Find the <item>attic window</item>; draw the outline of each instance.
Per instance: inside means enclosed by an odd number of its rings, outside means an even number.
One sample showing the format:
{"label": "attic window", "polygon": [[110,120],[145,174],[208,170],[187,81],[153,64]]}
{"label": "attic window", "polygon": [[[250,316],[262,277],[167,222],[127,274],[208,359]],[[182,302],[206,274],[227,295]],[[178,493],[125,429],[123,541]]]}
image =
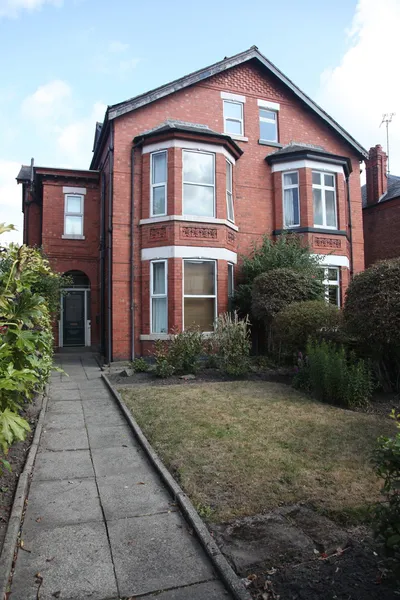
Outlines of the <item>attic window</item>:
{"label": "attic window", "polygon": [[243,108],[243,103],[237,101],[225,100],[223,101],[224,121],[224,132],[229,134],[244,136]]}

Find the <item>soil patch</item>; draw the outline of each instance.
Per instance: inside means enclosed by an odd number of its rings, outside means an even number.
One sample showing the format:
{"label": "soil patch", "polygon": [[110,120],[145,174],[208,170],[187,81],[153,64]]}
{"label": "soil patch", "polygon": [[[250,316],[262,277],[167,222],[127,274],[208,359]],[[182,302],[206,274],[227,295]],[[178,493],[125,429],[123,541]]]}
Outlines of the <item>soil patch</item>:
{"label": "soil patch", "polygon": [[24,442],[20,442],[16,443],[11,447],[7,456],[7,460],[11,464],[12,472],[4,470],[0,478],[0,554],[2,549],[4,540],[13,503],[15,492],[20,474],[23,470],[33,437],[41,406],[41,397],[31,404],[27,405],[22,415],[29,422],[31,429]]}

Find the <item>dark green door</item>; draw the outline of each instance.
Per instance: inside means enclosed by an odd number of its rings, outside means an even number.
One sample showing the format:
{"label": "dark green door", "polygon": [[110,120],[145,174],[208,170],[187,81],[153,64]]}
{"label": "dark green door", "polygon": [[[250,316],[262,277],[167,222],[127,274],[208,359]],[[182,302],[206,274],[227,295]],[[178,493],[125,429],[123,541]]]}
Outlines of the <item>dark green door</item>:
{"label": "dark green door", "polygon": [[63,346],[85,346],[85,291],[69,291],[63,298]]}

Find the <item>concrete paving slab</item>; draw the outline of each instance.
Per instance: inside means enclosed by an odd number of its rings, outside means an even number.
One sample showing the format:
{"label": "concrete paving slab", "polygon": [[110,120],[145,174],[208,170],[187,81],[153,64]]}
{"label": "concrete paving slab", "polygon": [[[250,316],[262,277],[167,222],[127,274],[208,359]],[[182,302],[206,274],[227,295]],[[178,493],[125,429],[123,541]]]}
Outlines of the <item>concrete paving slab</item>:
{"label": "concrete paving slab", "polygon": [[220,582],[216,581],[210,581],[164,592],[157,594],[152,594],[147,598],[157,598],[157,600],[186,600],[190,597],[190,600],[227,600],[231,596]]}
{"label": "concrete paving slab", "polygon": [[86,428],[82,427],[83,428],[72,428],[44,430],[42,433],[39,453],[47,450],[55,451],[68,450],[80,450],[89,448],[89,443]]}
{"label": "concrete paving slab", "polygon": [[89,429],[92,427],[101,425],[116,426],[121,426],[126,424],[125,418],[121,412],[116,408],[110,408],[105,408],[97,413],[89,414],[85,413],[86,425]]}
{"label": "concrete paving slab", "polygon": [[112,447],[131,446],[136,445],[132,432],[129,426],[124,424],[117,426],[98,425],[88,426],[88,432],[91,449]]}
{"label": "concrete paving slab", "polygon": [[52,385],[50,389],[49,396],[50,400],[79,400],[81,399],[80,393],[78,389],[69,389],[65,390],[58,388],[53,389]]}
{"label": "concrete paving slab", "polygon": [[209,580],[214,578],[213,570],[198,543],[187,531],[187,527],[180,514],[174,513],[165,513],[146,517],[130,518],[108,522],[108,528],[118,585],[121,596],[133,596]]}
{"label": "concrete paving slab", "polygon": [[83,412],[79,413],[65,414],[51,413],[47,413],[44,420],[44,428],[47,430],[54,429],[77,428],[81,428],[85,426]]}
{"label": "concrete paving slab", "polygon": [[12,597],[16,600],[32,600],[37,597],[38,586],[35,575],[39,572],[43,578],[43,583],[40,589],[40,600],[54,600],[56,592],[60,592],[59,597],[67,600],[102,600],[106,598],[116,598],[118,595],[105,527],[103,523],[97,522],[32,531],[24,537],[25,546],[32,552],[20,552],[18,558],[12,586]]}
{"label": "concrete paving slab", "polygon": [[82,403],[80,402],[75,402],[60,400],[51,400],[47,408],[47,414],[51,415],[54,414],[83,414]]}
{"label": "concrete paving slab", "polygon": [[89,451],[85,450],[78,450],[74,451],[50,452],[40,452],[37,456],[33,476],[33,480],[48,480],[67,479],[72,480],[78,478],[93,477],[94,473]]}
{"label": "concrete paving slab", "polygon": [[104,398],[96,401],[90,400],[82,402],[82,407],[85,415],[88,414],[99,414],[99,412],[109,408],[114,409],[120,412],[120,411],[116,403],[113,398]]}
{"label": "concrete paving slab", "polygon": [[86,402],[87,401],[97,401],[111,398],[110,393],[104,388],[99,388],[80,390],[82,401]]}
{"label": "concrete paving slab", "polygon": [[59,390],[69,390],[78,389],[78,385],[74,380],[62,382],[61,379],[53,382],[53,380],[50,381],[50,391],[54,390],[58,391]]}
{"label": "concrete paving slab", "polygon": [[82,522],[102,521],[103,517],[95,479],[79,479],[55,481],[33,481],[29,493],[29,501],[24,523],[24,537],[32,528],[39,529],[60,526]]}
{"label": "concrete paving slab", "polygon": [[151,514],[177,510],[171,497],[165,490],[157,476],[153,474],[146,465],[146,471],[142,468],[127,476],[126,474],[103,477],[98,477],[97,480],[102,506],[107,520],[110,520]]}
{"label": "concrete paving slab", "polygon": [[91,390],[98,389],[102,389],[106,390],[106,387],[102,379],[94,379],[96,380],[83,382],[78,383],[80,389],[83,390],[87,390],[87,389]]}
{"label": "concrete paving slab", "polygon": [[95,472],[97,477],[102,477],[121,474],[132,474],[136,475],[140,473],[141,478],[147,471],[150,467],[142,452],[139,448],[129,447],[123,448],[104,448],[92,450],[92,456]]}

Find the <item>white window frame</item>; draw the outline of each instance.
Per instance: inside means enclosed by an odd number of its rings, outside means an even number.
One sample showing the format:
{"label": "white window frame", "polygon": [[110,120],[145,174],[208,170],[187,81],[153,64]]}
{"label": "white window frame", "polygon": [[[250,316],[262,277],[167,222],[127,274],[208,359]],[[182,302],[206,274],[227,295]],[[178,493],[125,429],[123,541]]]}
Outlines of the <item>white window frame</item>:
{"label": "white window frame", "polygon": [[[224,131],[227,135],[238,136],[244,136],[244,103],[237,100],[223,99],[223,109],[224,127]],[[238,104],[241,108],[241,118],[239,119],[234,118],[226,116],[226,112],[225,110],[226,104]],[[240,133],[234,133],[227,131],[226,122],[229,121],[240,123],[241,130]]]}
{"label": "white window frame", "polygon": [[[77,238],[79,239],[84,237],[84,201],[85,197],[84,194],[69,193],[65,193],[64,202],[64,236],[68,238]],[[72,234],[66,232],[66,218],[70,216],[77,217],[81,217],[81,234]],[[68,197],[80,198],[81,202],[81,210],[79,213],[73,212],[67,212],[68,202]]]}
{"label": "white window frame", "polygon": [[[321,185],[312,183],[312,190],[317,189],[321,189],[322,208],[323,224],[315,224],[314,207],[314,197],[313,200],[313,217],[314,227],[333,230],[338,230],[338,214],[337,216],[338,209],[337,204],[336,181],[336,177],[335,173],[327,171],[313,169],[311,174],[316,173],[321,174]],[[331,226],[326,224],[326,201],[325,192],[326,190],[334,192],[335,216],[335,225]],[[325,186],[325,174],[333,177],[334,185],[332,186]]]}
{"label": "white window frame", "polygon": [[[158,217],[167,215],[167,191],[168,169],[168,154],[167,150],[163,150],[159,151],[150,153],[150,191],[151,189],[150,198],[150,213],[151,217]],[[157,183],[153,183],[153,157],[159,154],[165,154],[165,162],[166,168],[165,167],[166,177],[164,182]],[[154,213],[153,209],[154,205],[153,198],[154,200],[154,188],[163,187],[164,187],[165,199],[165,208],[164,212],[160,213]]]}
{"label": "white window frame", "polygon": [[[184,208],[185,200],[185,184],[191,185],[195,185],[199,187],[208,187],[213,188],[213,214],[206,217],[209,218],[215,218],[216,212],[216,175],[215,168],[216,166],[215,153],[197,150],[183,149],[182,154],[182,215],[186,215]],[[185,155],[190,153],[193,154],[203,154],[212,156],[213,162],[213,184],[207,184],[188,181],[184,180],[184,165]],[[188,215],[188,216],[201,217],[201,215]]]}
{"label": "white window frame", "polygon": [[[182,288],[183,299],[182,304],[182,330],[186,329],[185,328],[185,314],[184,316],[185,308],[185,298],[214,298],[214,325],[216,320],[218,307],[217,306],[218,293],[217,286],[217,273],[218,265],[217,260],[209,259],[189,259],[183,259],[182,264],[182,273],[183,277],[182,282],[183,283]],[[196,263],[213,262],[214,264],[214,295],[197,295],[185,294],[185,262],[198,262]],[[209,332],[201,332],[204,333],[212,333],[215,328],[215,324],[213,330]]]}
{"label": "white window frame", "polygon": [[[335,287],[337,291],[337,300],[336,305],[339,309],[341,305],[340,298],[340,267],[332,265],[330,266],[326,266],[322,268],[323,272],[323,278],[322,282],[324,287],[324,298],[327,303],[329,303],[329,287]],[[329,270],[335,270],[337,273],[337,280],[329,280]]]}
{"label": "white window frame", "polygon": [[[296,228],[300,226],[301,219],[300,208],[300,184],[299,171],[295,170],[288,171],[282,172],[282,198],[283,220],[283,225],[284,229]],[[293,225],[287,225],[285,221],[285,201],[284,203],[285,190],[289,189],[293,189],[298,188],[298,214],[299,216],[298,223]],[[284,180],[285,182],[285,175],[289,175],[291,174],[297,174],[297,184],[285,185]]]}
{"label": "white window frame", "polygon": [[[279,138],[278,117],[279,111],[269,108],[261,106],[259,106],[259,116],[260,136],[260,140],[263,141],[277,143],[279,142]],[[276,128],[276,139],[273,140],[261,137],[261,127],[260,123],[262,122],[271,123],[275,124]],[[275,114],[275,118],[274,120],[266,117],[262,117],[261,115],[261,111],[267,111]]]}
{"label": "white window frame", "polygon": [[[229,180],[230,190],[227,186],[226,192],[227,214],[227,220],[233,223],[235,222],[234,212],[233,189],[233,166],[230,161],[226,159],[226,169],[230,171],[230,176]],[[230,218],[230,208],[231,206],[231,213],[232,218]]]}
{"label": "white window frame", "polygon": [[[150,334],[163,335],[168,333],[168,259],[162,260],[156,260],[150,261]],[[159,298],[166,298],[166,308],[167,316],[166,320],[167,326],[167,332],[153,332],[153,308],[152,310],[153,299]],[[153,265],[157,263],[164,263],[165,293],[163,294],[153,294],[154,285],[153,270]]]}

